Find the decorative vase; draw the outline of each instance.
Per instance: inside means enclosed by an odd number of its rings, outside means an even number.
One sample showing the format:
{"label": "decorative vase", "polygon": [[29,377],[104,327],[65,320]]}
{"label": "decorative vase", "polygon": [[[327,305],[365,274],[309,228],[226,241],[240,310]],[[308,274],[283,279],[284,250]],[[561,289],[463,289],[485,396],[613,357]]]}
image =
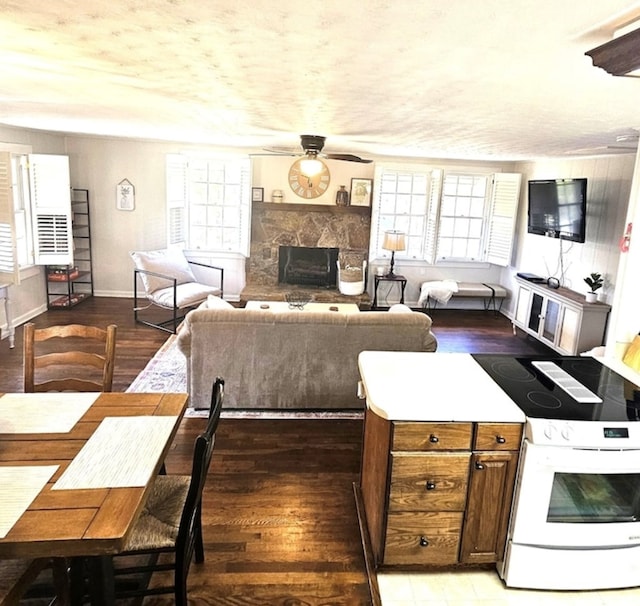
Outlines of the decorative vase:
{"label": "decorative vase", "polygon": [[595,303],[597,300],[597,293],[593,292],[589,292],[585,294],[585,299],[587,303]]}
{"label": "decorative vase", "polygon": [[272,192],[271,199],[272,203],[282,203],[283,201],[283,191],[281,190],[273,190]]}
{"label": "decorative vase", "polygon": [[349,202],[349,194],[346,190],[344,185],[340,185],[340,189],[336,192],[336,205],[341,206],[348,206]]}

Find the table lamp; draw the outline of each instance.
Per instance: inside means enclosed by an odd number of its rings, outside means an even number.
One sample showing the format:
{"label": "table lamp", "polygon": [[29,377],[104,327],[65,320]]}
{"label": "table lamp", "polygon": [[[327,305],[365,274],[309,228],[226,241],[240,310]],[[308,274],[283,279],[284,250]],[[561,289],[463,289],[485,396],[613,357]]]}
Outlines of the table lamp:
{"label": "table lamp", "polygon": [[393,270],[394,266],[394,259],[395,251],[400,251],[405,250],[406,246],[405,241],[405,234],[402,232],[394,230],[385,231],[382,246],[383,250],[389,250],[392,252],[389,272],[385,277],[394,277],[395,275]]}

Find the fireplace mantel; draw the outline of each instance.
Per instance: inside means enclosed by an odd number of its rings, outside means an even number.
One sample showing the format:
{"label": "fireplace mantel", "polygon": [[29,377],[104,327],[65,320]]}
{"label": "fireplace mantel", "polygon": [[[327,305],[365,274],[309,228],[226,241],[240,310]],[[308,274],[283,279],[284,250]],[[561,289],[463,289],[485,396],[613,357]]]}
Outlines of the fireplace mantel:
{"label": "fireplace mantel", "polygon": [[347,213],[363,215],[367,216],[371,214],[371,207],[357,206],[338,206],[301,203],[279,203],[257,202],[253,204],[253,212],[270,211],[285,211],[308,212],[324,212],[332,214],[340,214]]}

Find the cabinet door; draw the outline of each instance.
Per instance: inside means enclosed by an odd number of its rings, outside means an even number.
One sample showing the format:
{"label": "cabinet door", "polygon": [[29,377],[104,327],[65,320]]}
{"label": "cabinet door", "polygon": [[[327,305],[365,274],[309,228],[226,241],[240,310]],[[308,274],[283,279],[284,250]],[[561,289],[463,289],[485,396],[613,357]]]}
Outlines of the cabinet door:
{"label": "cabinet door", "polygon": [[571,355],[577,354],[577,347],[579,336],[582,315],[579,311],[564,305],[562,313],[562,317],[559,330],[558,345],[559,349],[564,353]]}
{"label": "cabinet door", "polygon": [[531,299],[531,289],[521,286],[519,288],[515,316],[515,323],[524,328],[527,326],[527,320],[529,316],[529,310]]}
{"label": "cabinet door", "polygon": [[538,335],[541,320],[544,300],[543,296],[533,292],[529,315],[528,324],[528,329]]}
{"label": "cabinet door", "polygon": [[499,561],[503,557],[516,472],[518,456],[518,452],[479,452],[472,455],[469,491],[466,513],[463,529],[460,554],[460,561],[464,563],[487,563]]}
{"label": "cabinet door", "polygon": [[540,336],[540,340],[545,342],[551,346],[555,346],[561,307],[560,303],[550,298],[546,298],[542,314],[542,322]]}

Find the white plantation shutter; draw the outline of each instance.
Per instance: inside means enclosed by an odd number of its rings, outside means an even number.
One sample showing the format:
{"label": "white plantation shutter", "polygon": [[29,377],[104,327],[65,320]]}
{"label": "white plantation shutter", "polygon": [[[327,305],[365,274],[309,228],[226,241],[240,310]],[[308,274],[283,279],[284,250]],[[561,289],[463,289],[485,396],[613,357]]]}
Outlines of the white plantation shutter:
{"label": "white plantation shutter", "polygon": [[486,261],[495,265],[508,266],[511,259],[521,182],[521,175],[513,173],[496,173],[493,177],[493,185],[490,205],[487,242],[486,247]]}
{"label": "white plantation shutter", "polygon": [[0,282],[15,284],[19,284],[19,271],[16,244],[15,217],[12,190],[11,161],[10,153],[3,151],[0,155]]}
{"label": "white plantation shutter", "polygon": [[186,248],[187,239],[187,216],[188,182],[187,176],[188,164],[186,157],[179,154],[168,154],[166,161],[167,211],[168,215],[167,226],[168,230],[167,237],[168,247]]}
{"label": "white plantation shutter", "polygon": [[426,261],[432,265],[435,261],[437,246],[438,221],[442,187],[443,171],[439,169],[434,169],[431,173],[429,192],[429,198],[425,234],[425,239],[424,256]]}
{"label": "white plantation shutter", "polygon": [[73,242],[71,208],[71,193],[68,156],[32,154],[29,157],[29,171],[35,251],[35,263],[39,265],[66,265],[73,263]]}

